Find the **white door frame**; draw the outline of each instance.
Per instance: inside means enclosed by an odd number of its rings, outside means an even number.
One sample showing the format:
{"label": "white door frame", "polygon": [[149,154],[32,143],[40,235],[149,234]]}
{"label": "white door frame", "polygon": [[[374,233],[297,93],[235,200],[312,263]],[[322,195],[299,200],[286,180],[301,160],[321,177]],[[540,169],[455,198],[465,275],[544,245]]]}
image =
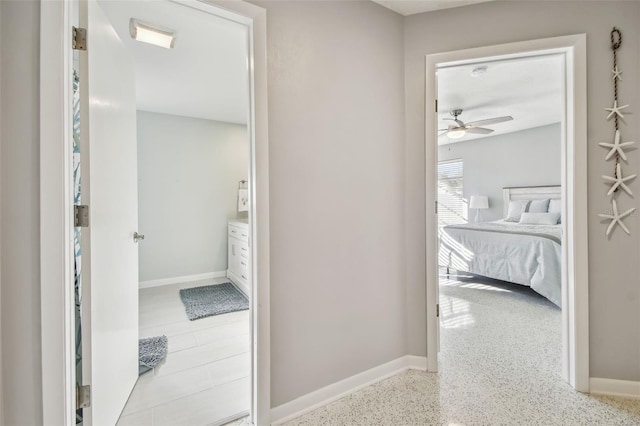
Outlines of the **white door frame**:
{"label": "white door frame", "polygon": [[[43,424],[75,426],[75,369],[74,304],[72,192],[72,98],[71,1],[43,1],[41,5],[40,46],[40,126],[41,286],[41,322],[43,401]],[[249,129],[252,155],[250,177],[252,191],[251,216],[251,240],[253,280],[251,301],[252,355],[252,419],[254,424],[268,425],[270,421],[270,266],[269,253],[269,188],[266,39],[266,10],[244,1],[206,0],[179,1],[212,12],[221,17],[246,25],[249,31],[249,77],[250,93]]]}
{"label": "white door frame", "polygon": [[426,56],[425,107],[426,213],[426,271],[427,349],[428,371],[436,372],[438,368],[438,343],[439,321],[436,315],[438,276],[437,254],[438,250],[437,216],[435,212],[437,175],[437,122],[433,107],[437,95],[436,72],[437,67],[509,58],[527,57],[560,53],[565,59],[565,107],[562,131],[562,171],[561,175],[563,195],[563,233],[562,262],[563,266],[562,287],[562,318],[563,378],[577,390],[583,392],[589,392],[588,256],[587,195],[587,137],[586,70],[586,34],[574,35],[498,45],[434,54]]}

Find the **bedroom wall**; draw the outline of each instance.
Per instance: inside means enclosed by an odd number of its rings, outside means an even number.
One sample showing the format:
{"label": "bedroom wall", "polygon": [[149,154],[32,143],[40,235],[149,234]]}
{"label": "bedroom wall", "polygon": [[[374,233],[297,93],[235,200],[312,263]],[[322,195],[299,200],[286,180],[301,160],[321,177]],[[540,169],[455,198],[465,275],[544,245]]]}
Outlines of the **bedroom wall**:
{"label": "bedroom wall", "polygon": [[248,179],[249,153],[249,144],[246,126],[242,125],[142,111],[138,111],[138,166],[139,230],[146,237],[139,247],[140,282],[216,272],[225,272],[227,267],[227,220],[238,217],[247,217],[246,213],[237,213],[237,197],[238,181]]}
{"label": "bedroom wall", "polygon": [[[464,168],[463,191],[465,199],[469,200],[472,195],[488,195],[490,208],[481,212],[483,221],[497,220],[503,218],[503,199],[502,188],[509,186],[526,186],[559,185],[561,181],[561,124],[549,125],[491,137],[443,145],[438,148],[438,161],[457,159],[463,159]],[[476,210],[469,209],[469,220],[475,218]]]}
{"label": "bedroom wall", "polygon": [[403,40],[402,17],[370,1],[266,1],[256,3],[267,9],[268,90],[269,94],[271,261],[271,399],[275,406],[406,354],[403,246],[403,181],[404,149]]}
{"label": "bedroom wall", "polygon": [[[618,55],[620,68],[626,72],[620,98],[636,112],[640,102],[640,81],[634,71],[640,68],[640,2],[574,2],[570,1],[518,2],[498,1],[406,17],[405,22],[406,165],[407,286],[409,353],[425,356],[426,340],[425,322],[425,220],[424,107],[425,55],[474,47],[581,33],[587,33],[588,121],[588,139],[577,143],[588,144],[589,242],[590,358],[591,376],[627,380],[640,380],[640,267],[639,257],[640,241],[639,215],[635,214],[625,222],[631,231],[631,237],[617,229],[609,239],[604,236],[605,226],[596,215],[611,209],[600,175],[612,173],[612,163],[603,161],[606,151],[596,143],[611,139],[612,125],[605,120],[604,108],[612,104],[610,32],[614,25],[623,31],[624,43]],[[623,128],[627,140],[640,140],[640,121],[636,114],[631,114]],[[628,151],[630,169],[637,171],[640,164],[640,151]],[[631,199],[624,197],[624,208],[639,207],[639,198]],[[630,186],[636,195],[640,189],[637,178]]]}
{"label": "bedroom wall", "polygon": [[0,1],[0,61],[2,68],[0,112],[2,125],[0,137],[0,170],[1,218],[0,231],[3,251],[0,263],[2,288],[1,303],[2,391],[4,411],[3,425],[42,425],[42,393],[40,315],[40,260],[39,141],[39,41],[40,3],[28,1]]}

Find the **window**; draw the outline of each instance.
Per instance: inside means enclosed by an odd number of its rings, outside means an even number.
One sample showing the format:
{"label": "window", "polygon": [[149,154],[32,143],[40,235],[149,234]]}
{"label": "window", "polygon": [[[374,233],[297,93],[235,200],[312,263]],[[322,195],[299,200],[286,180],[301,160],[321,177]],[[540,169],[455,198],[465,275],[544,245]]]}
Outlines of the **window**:
{"label": "window", "polygon": [[438,223],[440,227],[453,224],[467,223],[467,206],[466,202],[463,198],[463,159],[454,160],[440,161],[438,164],[438,192],[437,196],[438,208]]}

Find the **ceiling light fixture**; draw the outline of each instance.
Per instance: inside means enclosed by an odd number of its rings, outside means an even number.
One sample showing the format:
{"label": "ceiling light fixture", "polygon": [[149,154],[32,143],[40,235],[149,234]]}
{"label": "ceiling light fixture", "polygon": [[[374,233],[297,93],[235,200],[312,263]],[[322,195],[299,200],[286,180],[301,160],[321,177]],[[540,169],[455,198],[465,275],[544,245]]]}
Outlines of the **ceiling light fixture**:
{"label": "ceiling light fixture", "polygon": [[464,135],[465,137],[466,131],[463,129],[455,129],[457,130],[452,130],[448,132],[447,131],[447,136],[451,139],[458,139],[463,137]]}
{"label": "ceiling light fixture", "polygon": [[481,65],[483,66],[478,66],[474,68],[471,72],[471,76],[474,77],[478,77],[483,75],[487,72],[487,68],[489,68],[485,65]]}
{"label": "ceiling light fixture", "polygon": [[142,42],[169,49],[174,48],[175,38],[175,31],[169,30],[165,28],[161,28],[147,23],[142,22],[134,18],[131,18],[129,28],[131,37],[136,40]]}

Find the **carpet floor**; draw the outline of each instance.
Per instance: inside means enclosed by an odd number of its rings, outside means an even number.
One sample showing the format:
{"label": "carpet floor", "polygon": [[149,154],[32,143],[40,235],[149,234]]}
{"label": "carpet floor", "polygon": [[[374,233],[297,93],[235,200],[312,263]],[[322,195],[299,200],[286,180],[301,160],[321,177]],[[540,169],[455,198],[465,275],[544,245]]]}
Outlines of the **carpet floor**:
{"label": "carpet floor", "polygon": [[290,421],[287,425],[514,425],[640,425],[640,401],[586,395],[575,391],[561,379],[561,312],[556,306],[526,287],[477,278],[457,278],[441,277],[441,337],[440,370],[438,374],[415,371],[405,372],[365,388],[333,403]]}

